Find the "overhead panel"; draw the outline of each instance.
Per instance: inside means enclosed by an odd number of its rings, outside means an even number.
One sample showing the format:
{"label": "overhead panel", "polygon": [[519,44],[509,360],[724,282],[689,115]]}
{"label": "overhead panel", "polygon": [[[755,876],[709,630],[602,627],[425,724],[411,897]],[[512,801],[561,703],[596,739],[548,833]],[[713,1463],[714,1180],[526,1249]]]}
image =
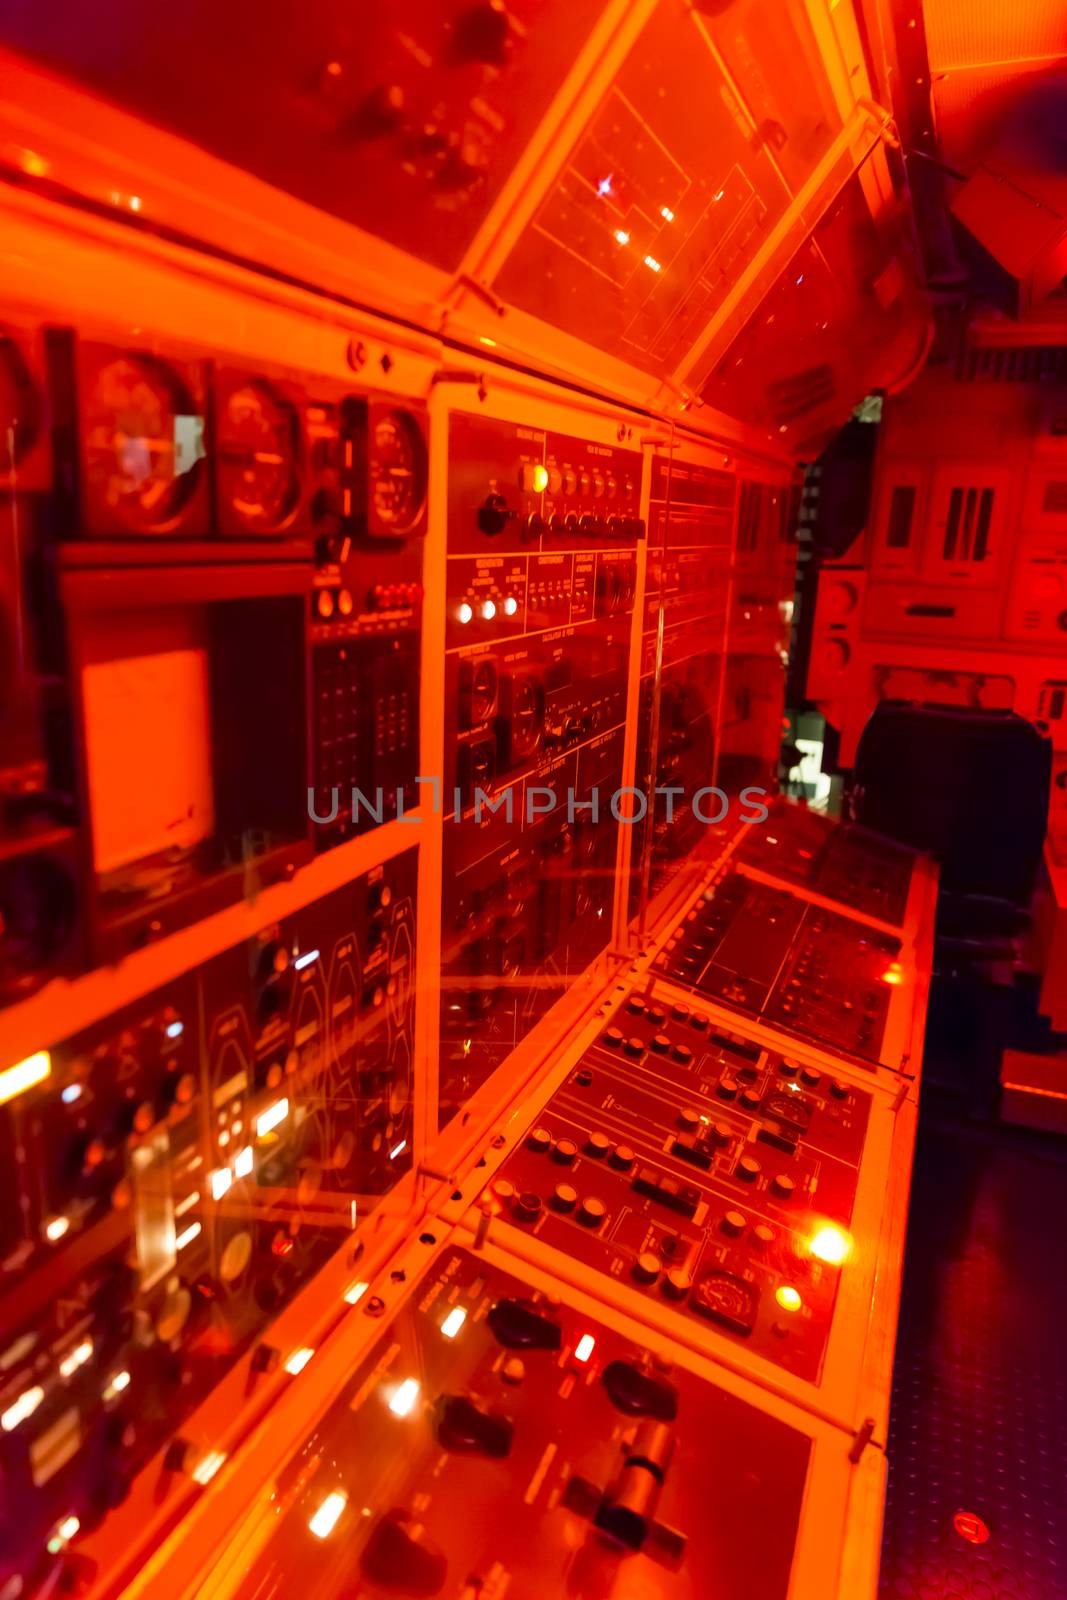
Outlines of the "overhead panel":
{"label": "overhead panel", "polygon": [[674,0],[661,1],[493,284],[501,299],[645,371],[664,376],[676,369],[827,150],[842,125],[805,9],[758,0],[701,10]]}

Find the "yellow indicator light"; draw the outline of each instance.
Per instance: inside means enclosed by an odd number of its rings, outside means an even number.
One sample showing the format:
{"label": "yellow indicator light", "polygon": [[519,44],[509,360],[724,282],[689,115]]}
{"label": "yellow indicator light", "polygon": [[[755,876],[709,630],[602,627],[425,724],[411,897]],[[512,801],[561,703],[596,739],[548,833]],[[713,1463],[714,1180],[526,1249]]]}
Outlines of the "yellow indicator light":
{"label": "yellow indicator light", "polygon": [[830,1265],[839,1266],[847,1259],[851,1252],[852,1242],[848,1234],[836,1226],[827,1225],[820,1228],[811,1239],[809,1247],[810,1253],[818,1259]]}
{"label": "yellow indicator light", "polygon": [[303,1347],[293,1352],[285,1364],[285,1371],[294,1376],[300,1373],[310,1361],[314,1354],[314,1348]]}
{"label": "yellow indicator light", "polygon": [[548,472],[545,466],[541,464],[536,464],[533,469],[533,487],[536,492],[542,492],[547,488],[548,482]]}
{"label": "yellow indicator light", "polygon": [[802,1305],[802,1299],[798,1291],[790,1286],[781,1286],[776,1293],[776,1300],[779,1307],[785,1311],[794,1312],[800,1309]]}
{"label": "yellow indicator light", "polygon": [[467,1313],[465,1309],[457,1306],[450,1311],[441,1325],[442,1334],[447,1338],[453,1339],[457,1336],[465,1322]]}
{"label": "yellow indicator light", "polygon": [[326,1497],[310,1520],[309,1527],[312,1533],[320,1539],[325,1539],[332,1533],[347,1503],[347,1496],[341,1492],[333,1492]]}
{"label": "yellow indicator light", "polygon": [[37,1409],[44,1397],[44,1391],[39,1385],[24,1391],[11,1406],[0,1415],[0,1427],[6,1432],[12,1432]]}
{"label": "yellow indicator light", "polygon": [[420,1387],[417,1380],[409,1378],[403,1381],[394,1392],[389,1402],[390,1410],[399,1417],[406,1417],[412,1410],[418,1397]]}
{"label": "yellow indicator light", "polygon": [[46,1051],[39,1051],[15,1065],[0,1072],[0,1105],[4,1104],[49,1077],[51,1070],[50,1054]]}
{"label": "yellow indicator light", "polygon": [[902,967],[899,963],[893,962],[882,975],[882,981],[889,985],[894,986],[901,985],[904,981],[904,975]]}

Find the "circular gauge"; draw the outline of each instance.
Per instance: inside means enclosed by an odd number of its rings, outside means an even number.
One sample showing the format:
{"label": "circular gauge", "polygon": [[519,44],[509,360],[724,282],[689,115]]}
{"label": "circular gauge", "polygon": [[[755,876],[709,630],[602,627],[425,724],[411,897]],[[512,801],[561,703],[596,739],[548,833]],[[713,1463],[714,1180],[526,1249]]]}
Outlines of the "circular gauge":
{"label": "circular gauge", "polygon": [[384,532],[400,535],[406,533],[416,524],[422,512],[426,490],[426,455],[424,441],[414,418],[402,411],[394,410],[379,416],[373,423],[371,444],[370,491],[375,519]]}
{"label": "circular gauge", "polygon": [[169,532],[196,487],[203,457],[203,419],[196,404],[175,373],[148,356],[118,356],[104,362],[94,373],[85,404],[85,437],[88,486],[97,520],[118,521],[132,531],[144,533]]}
{"label": "circular gauge", "polygon": [[249,532],[268,534],[280,531],[292,516],[300,493],[297,457],[297,418],[292,406],[265,383],[249,382],[233,390],[226,399],[219,422],[218,455],[218,476],[221,501]]}
{"label": "circular gauge", "polygon": [[41,424],[41,402],[28,366],[18,346],[10,336],[0,331],[0,474],[9,475],[26,455],[39,435]]}

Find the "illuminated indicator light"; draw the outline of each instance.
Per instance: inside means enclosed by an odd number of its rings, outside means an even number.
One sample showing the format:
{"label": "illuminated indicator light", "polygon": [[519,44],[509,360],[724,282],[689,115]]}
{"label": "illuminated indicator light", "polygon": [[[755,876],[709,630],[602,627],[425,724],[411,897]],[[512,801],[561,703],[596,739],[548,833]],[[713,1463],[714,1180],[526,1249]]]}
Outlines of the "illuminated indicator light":
{"label": "illuminated indicator light", "polygon": [[212,1172],[210,1180],[212,1197],[217,1201],[221,1199],[231,1187],[233,1176],[229,1168],[223,1167]]}
{"label": "illuminated indicator light", "polygon": [[575,1360],[579,1362],[584,1363],[588,1361],[595,1346],[595,1338],[590,1334],[584,1334],[580,1339],[574,1351]]}
{"label": "illuminated indicator light", "polygon": [[802,1299],[798,1291],[790,1286],[781,1286],[776,1293],[776,1300],[779,1307],[788,1312],[794,1312],[800,1309],[802,1305]]}
{"label": "illuminated indicator light", "polygon": [[669,208],[665,206],[661,208],[660,214],[663,219],[668,222],[673,222],[674,218],[674,212]]}
{"label": "illuminated indicator light", "polygon": [[0,1428],[7,1432],[11,1432],[34,1413],[44,1397],[44,1391],[39,1385],[24,1391],[10,1407],[0,1415]]}
{"label": "illuminated indicator light", "polygon": [[46,1051],[39,1051],[15,1065],[0,1072],[0,1105],[5,1104],[28,1089],[48,1078],[51,1070],[50,1054]]}
{"label": "illuminated indicator light", "polygon": [[389,1155],[390,1160],[395,1160],[407,1147],[406,1139],[399,1142],[394,1148],[390,1150]]}
{"label": "illuminated indicator light", "polygon": [[720,189],[713,197],[713,201],[717,203],[721,201],[724,195],[724,190]]}
{"label": "illuminated indicator light", "polygon": [[93,1352],[93,1341],[87,1340],[79,1344],[60,1362],[59,1369],[61,1376],[68,1379],[89,1360]]}
{"label": "illuminated indicator light", "polygon": [[180,1021],[175,1021],[167,1026],[165,1030],[166,1037],[170,1039],[175,1039],[181,1036],[184,1031],[184,1024]]}
{"label": "illuminated indicator light", "polygon": [[542,492],[548,487],[549,476],[547,468],[541,464],[537,464],[533,466],[532,477],[533,488],[535,492]]}
{"label": "illuminated indicator light", "polygon": [[610,174],[600,180],[597,186],[597,193],[601,198],[612,194],[612,175]]}
{"label": "illuminated indicator light", "polygon": [[129,198],[129,206],[130,210],[136,213],[141,211],[142,201],[139,196],[134,195]]}
{"label": "illuminated indicator light", "polygon": [[314,1349],[309,1347],[302,1347],[293,1352],[285,1364],[285,1371],[291,1375],[298,1375],[310,1361],[314,1354]]}
{"label": "illuminated indicator light", "polygon": [[987,1543],[990,1538],[990,1529],[983,1519],[974,1513],[962,1511],[956,1513],[953,1518],[953,1526],[956,1533],[967,1542],[977,1545]]}
{"label": "illuminated indicator light", "polygon": [[802,273],[796,278],[795,282],[797,286],[801,285],[804,280],[804,274]]}
{"label": "illuminated indicator light", "polygon": [[894,986],[902,984],[904,980],[904,975],[902,967],[899,963],[893,962],[882,975],[883,982],[889,985]]}
{"label": "illuminated indicator light", "polygon": [[347,1497],[344,1493],[335,1491],[326,1497],[309,1522],[310,1531],[319,1539],[325,1539],[332,1533],[347,1503]]}
{"label": "illuminated indicator light", "polygon": [[471,621],[473,617],[473,610],[469,603],[462,601],[457,610],[457,616],[460,623],[465,625]]}
{"label": "illuminated indicator light", "polygon": [[818,1259],[830,1265],[841,1265],[849,1256],[852,1246],[852,1242],[848,1234],[836,1226],[828,1225],[819,1229],[810,1241],[809,1247],[810,1253]]}
{"label": "illuminated indicator light", "polygon": [[617,243],[621,246],[625,246],[629,244],[630,240],[630,236],[628,232],[620,229],[615,231],[614,237]]}
{"label": "illuminated indicator light", "polygon": [[488,336],[479,336],[479,342],[488,347],[493,348],[497,347],[497,341]]}
{"label": "illuminated indicator light", "polygon": [[131,1381],[130,1373],[124,1369],[114,1375],[104,1391],[104,1400],[110,1400],[127,1389]]}
{"label": "illuminated indicator light", "polygon": [[319,959],[320,953],[318,949],[314,949],[305,953],[296,959],[293,964],[295,971],[301,971]]}
{"label": "illuminated indicator light", "polygon": [[418,1398],[420,1386],[417,1380],[410,1378],[403,1381],[394,1392],[389,1402],[389,1407],[392,1412],[399,1417],[405,1417],[410,1414]]}
{"label": "illuminated indicator light", "polygon": [[345,1292],[343,1298],[346,1303],[350,1305],[355,1305],[362,1299],[369,1289],[369,1284],[364,1281],[359,1281],[350,1286]]}
{"label": "illuminated indicator light", "polygon": [[181,1200],[175,1203],[174,1210],[176,1216],[183,1215],[200,1201],[200,1195],[198,1191],[192,1191]]}
{"label": "illuminated indicator light", "polygon": [[177,1236],[175,1242],[175,1249],[180,1252],[186,1248],[201,1234],[202,1227],[200,1222],[194,1221]]}
{"label": "illuminated indicator light", "polygon": [[442,1333],[446,1338],[454,1339],[461,1329],[466,1319],[466,1310],[461,1307],[454,1307],[448,1314],[441,1326]]}
{"label": "illuminated indicator light", "polygon": [[81,1084],[71,1084],[64,1088],[61,1093],[61,1098],[64,1104],[74,1104],[81,1096],[83,1091]]}
{"label": "illuminated indicator light", "polygon": [[237,1178],[242,1178],[252,1174],[254,1162],[252,1146],[245,1146],[239,1152],[234,1161],[234,1172]]}
{"label": "illuminated indicator light", "polygon": [[62,1216],[58,1216],[49,1220],[44,1228],[47,1239],[51,1242],[57,1242],[65,1236],[70,1226],[69,1218]]}
{"label": "illuminated indicator light", "polygon": [[58,1535],[64,1542],[68,1542],[75,1537],[81,1526],[79,1518],[72,1514],[63,1520],[57,1531]]}
{"label": "illuminated indicator light", "polygon": [[509,617],[515,615],[518,609],[518,602],[514,597],[508,596],[503,603],[503,609],[505,614]]}
{"label": "illuminated indicator light", "polygon": [[492,620],[496,614],[496,606],[494,601],[487,599],[482,603],[481,610],[481,615],[484,620]]}
{"label": "illuminated indicator light", "polygon": [[212,1451],[205,1455],[193,1470],[192,1476],[196,1482],[204,1485],[212,1480],[226,1460],[226,1452]]}
{"label": "illuminated indicator light", "polygon": [[278,1126],[289,1116],[289,1102],[287,1098],[283,1098],[270,1107],[258,1118],[256,1126],[257,1136],[261,1138],[265,1136]]}
{"label": "illuminated indicator light", "polygon": [[661,269],[661,263],[650,255],[646,255],[644,259],[644,264],[651,270],[658,273]]}

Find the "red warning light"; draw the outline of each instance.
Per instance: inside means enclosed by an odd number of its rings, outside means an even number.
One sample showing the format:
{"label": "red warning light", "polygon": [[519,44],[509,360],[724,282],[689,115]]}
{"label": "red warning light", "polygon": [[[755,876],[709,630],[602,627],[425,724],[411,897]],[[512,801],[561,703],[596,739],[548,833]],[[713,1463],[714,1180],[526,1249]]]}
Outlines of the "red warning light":
{"label": "red warning light", "polygon": [[956,1532],[960,1537],[971,1544],[978,1545],[986,1543],[990,1538],[990,1531],[988,1525],[974,1513],[961,1511],[956,1513],[953,1519],[953,1525]]}

